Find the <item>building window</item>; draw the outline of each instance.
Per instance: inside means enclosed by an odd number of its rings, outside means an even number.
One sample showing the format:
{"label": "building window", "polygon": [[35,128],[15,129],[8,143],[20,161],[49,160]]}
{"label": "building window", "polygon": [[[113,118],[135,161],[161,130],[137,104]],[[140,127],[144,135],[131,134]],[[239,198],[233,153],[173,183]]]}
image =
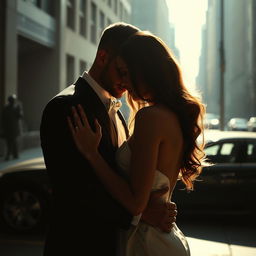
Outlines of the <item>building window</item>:
{"label": "building window", "polygon": [[42,7],[43,10],[47,13],[53,17],[55,16],[55,2],[50,0],[47,0],[42,3],[44,3]]}
{"label": "building window", "polygon": [[41,0],[27,0],[26,2],[30,3],[38,7],[39,8],[41,8],[42,2],[41,4]]}
{"label": "building window", "polygon": [[73,56],[67,54],[66,57],[66,69],[67,79],[66,77],[67,81],[65,82],[67,82],[67,86],[71,85],[74,81],[74,77],[75,65],[75,60]]}
{"label": "building window", "polygon": [[97,7],[95,3],[91,2],[91,25],[90,30],[91,38],[90,38],[92,43],[96,44],[97,27]]}
{"label": "building window", "polygon": [[86,37],[87,31],[86,17],[87,7],[87,0],[80,0],[80,4],[79,17],[79,26],[80,34],[85,37]]}
{"label": "building window", "polygon": [[74,0],[67,0],[67,26],[72,29],[74,30],[75,28],[75,4]]}
{"label": "building window", "polygon": [[88,70],[87,69],[87,65],[86,61],[80,60],[80,74],[82,75],[84,71]]}
{"label": "building window", "polygon": [[42,3],[41,0],[37,0],[33,2],[36,2],[36,4],[40,9],[42,7]]}
{"label": "building window", "polygon": [[100,13],[100,37],[105,27],[105,16],[103,12],[101,10]]}
{"label": "building window", "polygon": [[32,4],[38,8],[42,10],[48,14],[52,16],[56,15],[55,14],[55,5],[54,1],[50,0],[22,0],[25,2]]}

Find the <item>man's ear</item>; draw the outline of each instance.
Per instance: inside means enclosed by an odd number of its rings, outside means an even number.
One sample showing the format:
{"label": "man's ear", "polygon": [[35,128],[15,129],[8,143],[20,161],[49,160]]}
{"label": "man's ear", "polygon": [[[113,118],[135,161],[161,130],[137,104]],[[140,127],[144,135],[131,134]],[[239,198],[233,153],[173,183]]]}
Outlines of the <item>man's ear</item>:
{"label": "man's ear", "polygon": [[105,66],[105,65],[108,61],[108,54],[106,50],[102,49],[101,49],[97,51],[96,59],[97,63],[97,65],[103,67],[101,66]]}

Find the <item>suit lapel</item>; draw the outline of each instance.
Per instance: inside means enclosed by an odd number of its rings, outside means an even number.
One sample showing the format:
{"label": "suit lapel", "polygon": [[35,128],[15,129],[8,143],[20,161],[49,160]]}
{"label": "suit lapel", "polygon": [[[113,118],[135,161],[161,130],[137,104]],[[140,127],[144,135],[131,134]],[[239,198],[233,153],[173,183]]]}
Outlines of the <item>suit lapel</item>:
{"label": "suit lapel", "polygon": [[[86,81],[86,80],[80,77],[79,77],[77,81],[75,83],[75,95],[79,95],[79,98],[83,99],[82,100],[82,104],[86,113],[88,120],[94,121],[95,117],[97,118],[102,128],[102,132],[104,136],[105,140],[107,137],[108,139],[114,148],[116,148],[118,144],[117,136],[113,122],[111,121],[105,106],[98,96],[91,87]],[[90,125],[94,126],[94,123]]]}
{"label": "suit lapel", "polygon": [[126,135],[126,139],[130,138],[129,137],[129,132],[126,122],[122,113],[119,109],[117,113],[118,115],[118,116],[122,123],[125,130]]}

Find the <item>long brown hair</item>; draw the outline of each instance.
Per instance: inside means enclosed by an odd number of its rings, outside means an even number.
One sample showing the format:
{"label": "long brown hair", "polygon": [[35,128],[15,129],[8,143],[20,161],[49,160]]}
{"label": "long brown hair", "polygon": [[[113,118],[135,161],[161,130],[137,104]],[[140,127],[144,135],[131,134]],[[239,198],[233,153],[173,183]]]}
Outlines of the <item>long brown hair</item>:
{"label": "long brown hair", "polygon": [[[193,189],[193,182],[200,173],[202,169],[202,165],[204,160],[203,144],[198,144],[198,136],[203,134],[203,116],[205,112],[205,107],[202,103],[199,97],[192,95],[185,86],[182,77],[180,69],[178,64],[167,45],[159,38],[145,31],[136,33],[127,41],[123,45],[120,50],[120,56],[125,62],[129,71],[134,91],[141,100],[140,104],[133,102],[129,96],[128,100],[132,108],[135,112],[145,104],[151,101],[156,104],[160,104],[165,106],[177,115],[182,131],[184,143],[184,148],[182,162],[180,166],[180,177],[188,189]],[[153,98],[149,99],[145,99],[140,93],[138,79],[142,80]]]}

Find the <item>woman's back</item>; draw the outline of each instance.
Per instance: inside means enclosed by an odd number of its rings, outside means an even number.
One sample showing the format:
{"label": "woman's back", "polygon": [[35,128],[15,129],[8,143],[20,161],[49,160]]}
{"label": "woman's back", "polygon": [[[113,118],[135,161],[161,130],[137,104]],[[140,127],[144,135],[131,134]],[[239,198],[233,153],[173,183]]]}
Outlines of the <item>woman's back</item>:
{"label": "woman's back", "polygon": [[[182,133],[177,116],[172,112],[168,109],[162,106],[158,105],[143,108],[142,115],[148,115],[148,121],[145,125],[145,131],[150,124],[151,127],[153,123],[157,123],[159,125],[155,125],[156,129],[157,136],[156,141],[160,140],[158,151],[157,170],[161,172],[169,178],[170,184],[170,193],[175,186],[179,174],[180,164],[182,159],[183,139]],[[132,151],[134,144],[134,139],[132,136],[129,142]]]}

